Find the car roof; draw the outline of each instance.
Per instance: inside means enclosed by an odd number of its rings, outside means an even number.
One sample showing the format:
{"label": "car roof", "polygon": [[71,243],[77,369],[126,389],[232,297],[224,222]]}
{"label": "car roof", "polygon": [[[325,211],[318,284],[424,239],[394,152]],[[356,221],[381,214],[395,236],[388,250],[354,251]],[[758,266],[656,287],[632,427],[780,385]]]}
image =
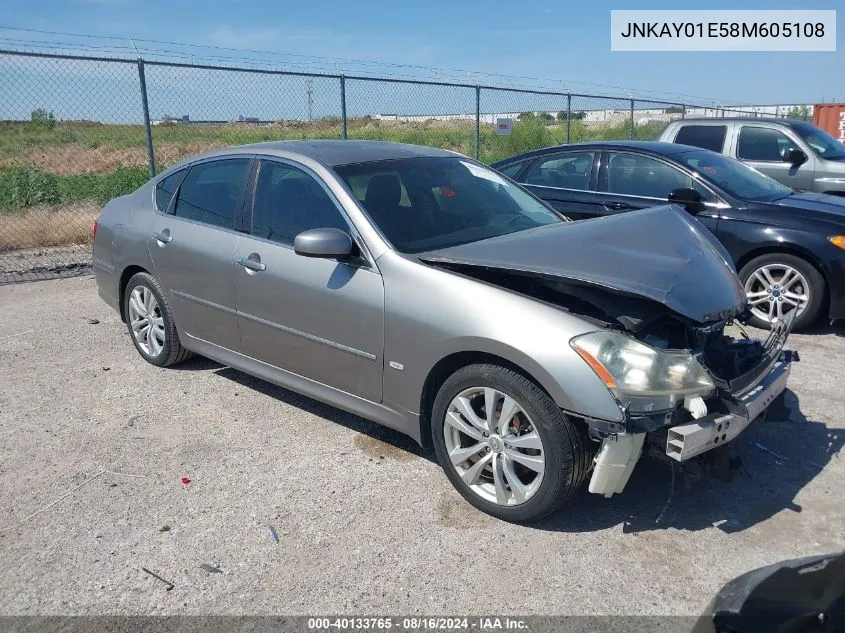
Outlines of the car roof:
{"label": "car roof", "polygon": [[602,149],[606,150],[621,149],[634,149],[662,155],[669,156],[693,150],[701,150],[701,148],[681,144],[652,141],[605,141],[574,143],[548,147],[521,154],[504,159],[493,164],[494,167],[518,160],[563,151],[569,151],[579,149]]}
{"label": "car roof", "polygon": [[797,124],[806,124],[810,121],[797,120],[775,117],[733,116],[735,117],[710,117],[686,118],[673,121],[674,124],[705,123],[717,124],[723,122],[773,123],[787,126],[791,126]]}
{"label": "car roof", "polygon": [[303,156],[320,162],[329,167],[351,164],[403,158],[432,157],[460,157],[457,153],[441,149],[410,144],[388,142],[384,141],[315,139],[317,140],[306,140],[274,141],[229,147],[214,151],[192,159],[239,154],[257,153],[287,157],[294,155]]}

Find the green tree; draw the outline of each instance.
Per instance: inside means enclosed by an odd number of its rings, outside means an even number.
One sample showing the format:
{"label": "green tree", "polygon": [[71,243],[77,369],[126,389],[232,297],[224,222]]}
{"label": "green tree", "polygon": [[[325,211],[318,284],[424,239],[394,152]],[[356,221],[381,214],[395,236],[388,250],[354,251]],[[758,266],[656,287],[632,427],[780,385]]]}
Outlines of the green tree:
{"label": "green tree", "polygon": [[554,121],[554,116],[547,112],[537,112],[537,118],[547,125]]}
{"label": "green tree", "polygon": [[683,106],[678,105],[674,105],[664,109],[664,114],[683,114],[684,110]]}
{"label": "green tree", "polygon": [[31,112],[30,126],[31,128],[52,130],[55,126],[56,123],[54,115],[52,111],[48,111],[43,108],[37,108]]}
{"label": "green tree", "polygon": [[536,116],[534,112],[523,112],[517,116],[518,121],[524,121],[526,122],[535,120]]}
{"label": "green tree", "polygon": [[810,111],[809,106],[805,105],[799,106],[794,106],[788,110],[785,116],[789,119],[804,120],[809,120],[810,116]]}

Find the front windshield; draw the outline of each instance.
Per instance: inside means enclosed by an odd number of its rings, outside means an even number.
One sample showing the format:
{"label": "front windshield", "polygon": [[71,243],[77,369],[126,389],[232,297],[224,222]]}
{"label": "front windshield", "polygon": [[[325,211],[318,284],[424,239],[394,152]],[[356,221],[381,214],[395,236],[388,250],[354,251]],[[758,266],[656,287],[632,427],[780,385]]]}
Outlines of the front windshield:
{"label": "front windshield", "polygon": [[745,164],[741,162],[707,150],[700,150],[681,153],[677,155],[678,159],[694,171],[702,180],[710,182],[727,193],[740,199],[759,201],[773,200],[790,195],[794,191]]}
{"label": "front windshield", "polygon": [[359,201],[372,221],[390,243],[400,252],[415,253],[457,245],[564,221],[565,220],[532,196],[494,171],[470,160],[461,158],[419,157],[337,166],[335,170]]}
{"label": "front windshield", "polygon": [[807,143],[816,154],[822,158],[832,160],[841,160],[845,159],[845,145],[821,129],[813,125],[805,123],[797,123],[792,125],[792,129]]}

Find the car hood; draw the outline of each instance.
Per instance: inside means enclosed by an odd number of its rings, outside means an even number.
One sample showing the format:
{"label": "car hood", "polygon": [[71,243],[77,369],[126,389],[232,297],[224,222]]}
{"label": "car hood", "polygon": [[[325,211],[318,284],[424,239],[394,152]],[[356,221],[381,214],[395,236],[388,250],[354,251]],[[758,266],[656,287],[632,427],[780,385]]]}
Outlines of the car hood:
{"label": "car hood", "polygon": [[827,219],[841,222],[845,221],[845,197],[833,195],[809,192],[799,192],[774,201],[761,204],[777,208],[784,208],[806,212],[810,215],[817,217],[821,216]]}
{"label": "car hood", "polygon": [[731,317],[742,311],[746,302],[745,293],[727,253],[707,229],[677,205],[667,205],[601,218],[551,225],[421,254],[420,259],[430,264],[476,268],[555,278],[612,292],[658,302],[683,317],[702,323]]}

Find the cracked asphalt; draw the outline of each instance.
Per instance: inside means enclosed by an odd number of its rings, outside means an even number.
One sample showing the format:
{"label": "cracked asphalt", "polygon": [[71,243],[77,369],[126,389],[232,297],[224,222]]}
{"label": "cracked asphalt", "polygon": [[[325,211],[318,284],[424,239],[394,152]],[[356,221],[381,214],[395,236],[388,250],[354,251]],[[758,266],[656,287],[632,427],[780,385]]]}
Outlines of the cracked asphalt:
{"label": "cracked asphalt", "polygon": [[641,460],[624,494],[607,500],[584,493],[557,515],[531,527],[502,523],[471,508],[451,487],[431,456],[402,435],[199,357],[171,370],[152,367],[138,356],[119,317],[98,298],[94,280],[89,276],[0,287],[0,614],[262,614],[292,615],[347,614],[698,614],[722,583],[748,570],[787,558],[841,551],[845,542],[845,460],[839,454],[845,439],[843,376],[845,330],[823,326],[789,340],[802,356],[790,379],[790,420],[755,424],[734,442],[743,467],[730,484],[706,479],[687,488],[665,463]]}

